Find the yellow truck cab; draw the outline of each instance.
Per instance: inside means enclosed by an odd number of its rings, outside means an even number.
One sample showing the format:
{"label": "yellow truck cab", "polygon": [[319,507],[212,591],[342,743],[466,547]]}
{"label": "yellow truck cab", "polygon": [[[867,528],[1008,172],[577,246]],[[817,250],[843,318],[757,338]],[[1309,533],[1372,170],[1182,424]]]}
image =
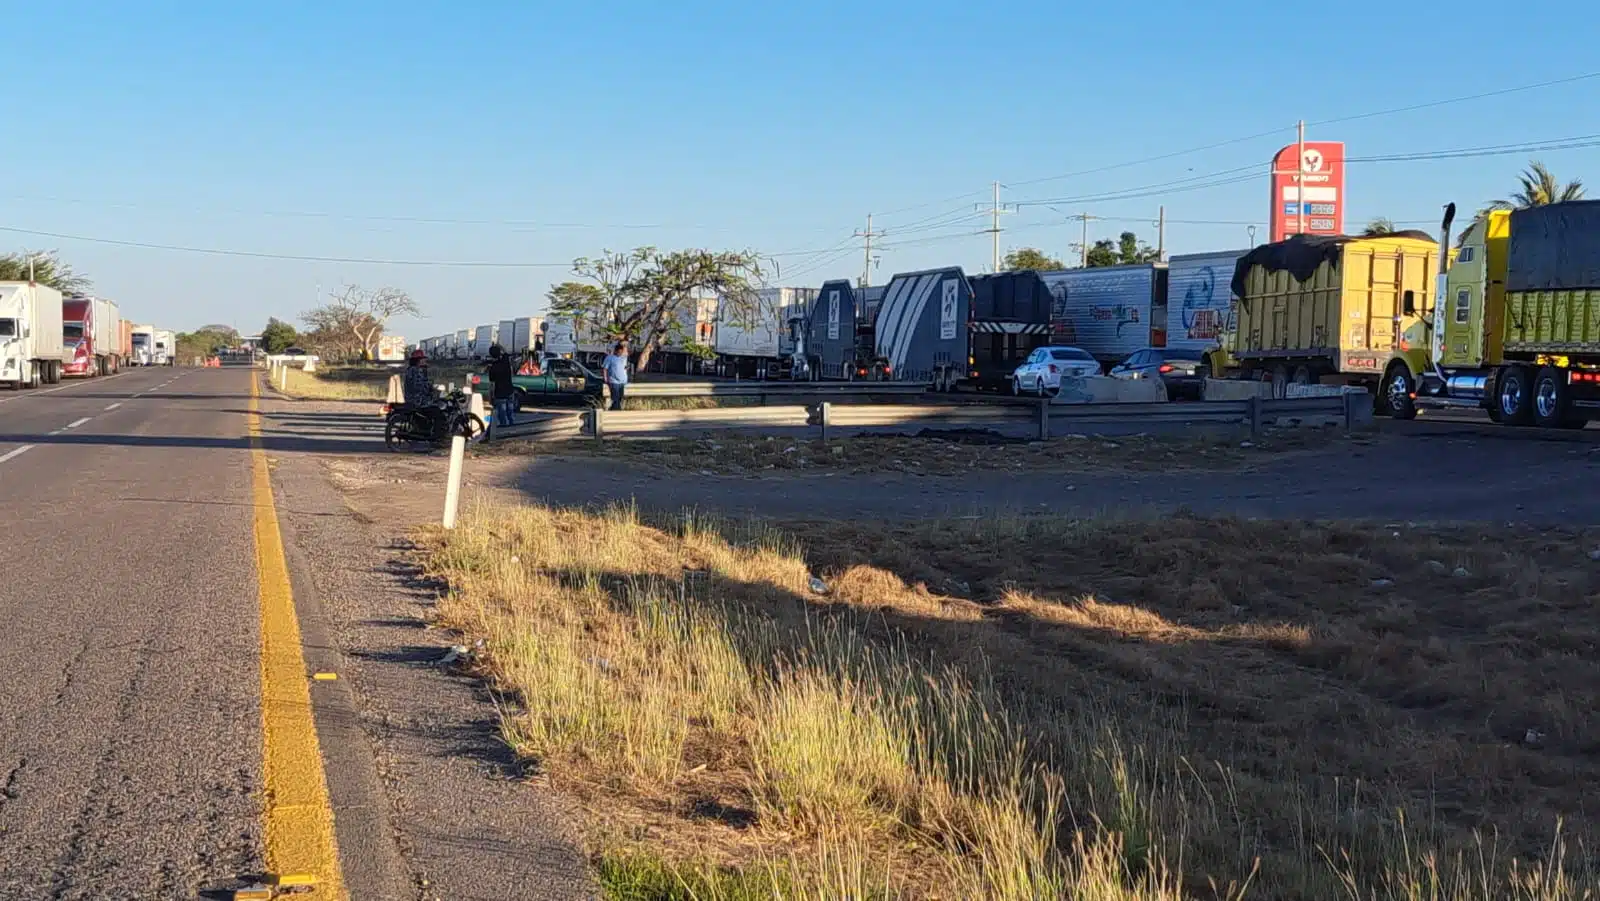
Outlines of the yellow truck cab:
{"label": "yellow truck cab", "polygon": [[[1419,387],[1418,403],[1424,406],[1483,406],[1494,422],[1557,428],[1582,428],[1589,418],[1600,418],[1600,201],[1576,201],[1516,211],[1492,210],[1469,225],[1447,272],[1440,277],[1442,298],[1434,318],[1433,369]],[[1447,211],[1444,228],[1446,242],[1454,205]]]}
{"label": "yellow truck cab", "polygon": [[1298,236],[1258,247],[1239,260],[1232,285],[1236,298],[1219,347],[1211,354],[1212,371],[1272,382],[1279,396],[1288,384],[1361,384],[1373,392],[1380,410],[1405,419],[1416,414],[1412,399],[1420,376],[1429,366],[1432,301],[1439,244],[1422,232],[1404,232],[1376,237]]}

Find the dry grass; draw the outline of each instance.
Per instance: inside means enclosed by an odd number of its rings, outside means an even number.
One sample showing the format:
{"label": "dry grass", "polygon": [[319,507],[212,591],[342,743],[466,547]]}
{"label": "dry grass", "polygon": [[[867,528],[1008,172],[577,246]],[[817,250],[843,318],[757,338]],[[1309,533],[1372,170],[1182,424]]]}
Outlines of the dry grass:
{"label": "dry grass", "polygon": [[1256,441],[1234,434],[1175,436],[1075,436],[1043,442],[1005,441],[983,436],[956,438],[925,436],[861,436],[829,441],[730,434],[714,438],[587,441],[558,443],[504,442],[498,452],[525,455],[596,456],[671,470],[754,476],[776,472],[894,472],[935,475],[981,471],[1042,472],[1215,470],[1237,468],[1300,451],[1325,450],[1331,445],[1368,446],[1382,439],[1366,434],[1348,435],[1313,429],[1275,431]]}
{"label": "dry grass", "polygon": [[1596,889],[1585,795],[1600,773],[1600,633],[1588,536],[1551,532],[1330,525],[1175,517],[1157,522],[968,519],[911,524],[791,523],[783,533],[756,522],[644,521],[631,509],[589,513],[522,508],[477,511],[466,526],[432,546],[432,566],[453,584],[440,612],[453,626],[489,638],[484,670],[510,697],[503,730],[512,744],[593,808],[604,877],[617,898],[1157,899],[1235,897],[1468,901],[1589,898]]}
{"label": "dry grass", "polygon": [[[402,370],[376,366],[324,367],[312,373],[293,368],[287,369],[287,388],[285,393],[292,397],[311,400],[349,400],[353,401],[382,400],[386,397],[389,378]],[[467,375],[474,371],[470,366],[430,367],[430,374],[436,384],[453,383],[464,387]]]}

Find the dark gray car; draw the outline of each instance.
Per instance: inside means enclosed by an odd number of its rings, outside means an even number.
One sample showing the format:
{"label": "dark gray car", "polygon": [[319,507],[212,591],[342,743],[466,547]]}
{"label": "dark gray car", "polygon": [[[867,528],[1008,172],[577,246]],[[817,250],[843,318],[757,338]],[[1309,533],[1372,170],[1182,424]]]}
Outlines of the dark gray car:
{"label": "dark gray car", "polygon": [[1109,373],[1110,377],[1120,379],[1162,379],[1166,386],[1169,397],[1174,399],[1184,397],[1198,399],[1202,396],[1204,377],[1200,372],[1201,354],[1197,352],[1159,348],[1146,348],[1132,354],[1112,368]]}

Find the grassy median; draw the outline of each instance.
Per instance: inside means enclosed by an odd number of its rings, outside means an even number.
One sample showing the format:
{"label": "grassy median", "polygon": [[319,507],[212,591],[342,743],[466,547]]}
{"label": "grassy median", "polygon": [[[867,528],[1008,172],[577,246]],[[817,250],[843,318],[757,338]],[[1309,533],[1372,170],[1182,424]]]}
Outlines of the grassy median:
{"label": "grassy median", "polygon": [[[386,398],[389,379],[392,375],[403,374],[402,369],[380,366],[329,366],[310,372],[291,367],[286,370],[287,379],[286,394],[294,398],[312,400],[380,401]],[[467,377],[476,370],[470,367],[454,366],[430,367],[430,375],[436,384],[442,385],[453,382],[459,387],[465,386]]]}
{"label": "grassy median", "polygon": [[589,810],[598,870],[611,898],[1156,899],[1239,897],[1319,899],[1577,899],[1597,890],[1587,854],[1596,833],[1583,804],[1600,771],[1600,665],[1593,593],[1600,573],[1584,535],[1522,529],[1492,531],[1171,517],[1158,521],[973,518],[907,524],[714,522],[690,515],[653,522],[626,508],[594,512],[524,507],[477,510],[455,534],[435,537],[429,561],[452,587],[439,609],[444,622],[487,641],[479,666],[505,696],[503,737]]}

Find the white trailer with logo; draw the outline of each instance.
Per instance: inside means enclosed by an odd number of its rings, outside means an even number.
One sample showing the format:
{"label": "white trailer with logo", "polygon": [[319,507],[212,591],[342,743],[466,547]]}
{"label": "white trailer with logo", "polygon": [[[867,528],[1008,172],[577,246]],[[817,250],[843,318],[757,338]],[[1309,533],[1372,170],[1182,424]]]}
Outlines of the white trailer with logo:
{"label": "white trailer with logo", "polygon": [[59,291],[41,284],[15,281],[0,282],[0,382],[16,387],[31,387],[59,382],[64,368],[63,299]]}

